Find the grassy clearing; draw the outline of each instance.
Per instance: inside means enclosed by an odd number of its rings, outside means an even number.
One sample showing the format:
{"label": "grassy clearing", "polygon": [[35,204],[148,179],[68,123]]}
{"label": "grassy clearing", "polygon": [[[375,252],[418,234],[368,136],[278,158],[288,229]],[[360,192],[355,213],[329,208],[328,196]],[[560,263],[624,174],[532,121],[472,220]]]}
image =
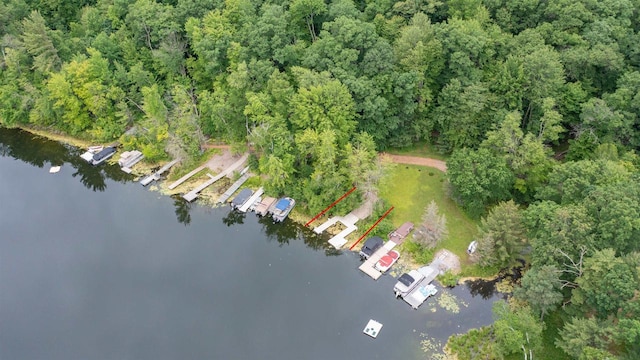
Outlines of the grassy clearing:
{"label": "grassy clearing", "polygon": [[477,229],[477,223],[470,219],[446,194],[445,187],[445,174],[435,169],[426,167],[407,165],[396,165],[389,168],[389,173],[381,183],[380,188],[380,196],[389,201],[396,209],[389,215],[394,225],[398,226],[407,221],[419,224],[423,213],[430,201],[434,200],[438,206],[440,213],[446,216],[449,234],[447,238],[440,243],[436,250],[442,248],[446,248],[460,257],[463,270],[470,265],[466,251],[468,245],[475,236]]}
{"label": "grassy clearing", "polygon": [[425,157],[441,160],[446,160],[447,156],[440,152],[432,145],[425,142],[420,143],[416,144],[409,147],[399,148],[394,148],[388,149],[388,153],[392,154]]}

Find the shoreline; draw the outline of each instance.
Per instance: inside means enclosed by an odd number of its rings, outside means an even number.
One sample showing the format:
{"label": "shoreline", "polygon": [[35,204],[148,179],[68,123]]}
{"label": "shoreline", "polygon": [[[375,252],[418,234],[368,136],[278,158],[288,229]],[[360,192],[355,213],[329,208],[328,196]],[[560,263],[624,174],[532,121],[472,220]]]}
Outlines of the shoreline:
{"label": "shoreline", "polygon": [[[24,126],[17,126],[16,128],[36,136],[44,138],[64,144],[84,149],[97,143],[91,142],[68,135],[59,133],[54,131]],[[219,194],[214,194],[216,187],[212,185],[201,192],[198,197],[200,205],[217,208],[227,205],[218,203]],[[171,197],[182,194],[184,192],[174,189],[172,190],[168,189],[170,171],[165,179],[150,184],[146,188],[152,191],[156,191],[162,195]],[[137,164],[132,170],[131,174],[137,182],[153,171],[154,168],[163,165],[160,163],[149,163],[144,160]],[[305,218],[311,218],[308,214],[301,213],[298,209],[294,208],[288,217],[292,221],[302,226],[306,223]],[[210,157],[200,162],[199,165],[204,165],[214,157],[218,155],[220,150],[229,150],[229,146],[225,145],[213,145],[209,146],[205,144],[206,149],[214,149]],[[195,176],[179,186],[195,187],[202,178],[202,174],[199,176]],[[117,162],[114,156],[106,161],[117,166]],[[325,232],[329,234],[334,235],[339,233],[328,228]],[[317,222],[326,221],[327,217],[323,216]],[[193,166],[199,166],[196,162]],[[352,240],[348,244],[356,241]],[[345,250],[346,246],[340,250]]]}
{"label": "shoreline", "polygon": [[[64,144],[85,149],[96,143],[54,131],[40,128],[34,128],[22,125],[16,128],[34,135]],[[230,151],[230,145],[206,144],[204,146],[207,150],[208,157],[192,163],[184,163],[185,167],[195,167],[205,165],[210,171],[214,171],[208,164],[221,152]],[[174,166],[163,180],[155,182],[146,187],[151,191],[156,191],[162,195],[171,197],[185,193],[175,189],[169,190],[168,186],[171,182],[172,175],[175,169],[182,169]],[[220,195],[217,191],[219,187],[212,185],[201,192],[198,197],[200,205],[217,208],[227,205],[216,202]],[[394,276],[398,276],[405,271],[425,265],[418,262],[405,251],[401,251],[402,255],[397,263],[397,269],[390,273]],[[162,163],[149,163],[144,160],[135,165],[130,175],[134,176],[134,181],[138,181],[152,172],[156,168],[162,165]],[[299,208],[294,208],[288,217],[291,221],[302,226],[313,216],[300,212]],[[360,231],[364,229],[359,229],[346,237],[347,243],[339,250],[355,252],[349,249],[361,235]],[[184,182],[180,187],[193,188],[204,179],[206,171]],[[492,276],[466,276],[458,280],[458,285],[468,281],[479,280],[490,281],[496,278],[498,274]],[[330,227],[322,233],[331,236],[337,235],[341,228]],[[320,224],[329,219],[328,215],[324,215],[314,223]],[[110,158],[107,162],[117,166],[116,156]],[[380,157],[388,157],[392,155],[381,152]],[[440,166],[445,166],[443,161],[438,161]],[[218,166],[226,167],[222,161]],[[424,158],[427,162],[434,160]],[[409,158],[408,162],[415,163]],[[226,179],[233,179],[230,175]],[[308,228],[312,230],[313,226]],[[430,165],[420,164],[424,166]]]}
{"label": "shoreline", "polygon": [[[34,129],[23,127],[15,127],[36,136],[44,138],[64,144],[85,149],[89,146],[96,144],[84,140],[39,129]],[[395,268],[390,270],[386,275],[396,278],[403,272],[407,272],[411,269],[421,266],[409,253],[402,251],[403,255],[398,261]],[[216,203],[220,193],[216,193],[220,187],[211,186],[200,193],[198,205],[202,205],[214,208],[223,208],[226,204]],[[169,177],[151,184],[147,186],[147,190],[154,191],[166,196],[180,195],[185,191],[169,190],[168,186],[171,182],[171,172],[168,172]],[[133,181],[137,182],[153,171],[154,168],[162,165],[162,163],[157,163],[153,164],[142,161],[132,170]],[[297,224],[304,226],[306,220],[312,218],[308,215],[295,210],[288,217]],[[467,281],[479,280],[490,281],[496,277],[484,277],[466,276],[458,280],[457,286],[462,286]],[[201,181],[206,171],[182,184],[181,188],[189,188],[195,186]],[[361,235],[353,232],[349,237],[353,238],[339,250],[341,251],[358,252],[349,250],[349,246]],[[219,155],[219,149],[207,155],[209,158],[192,164],[185,164],[189,167],[207,163],[211,158]],[[341,229],[331,228],[325,231],[326,234],[333,235],[337,234]],[[118,165],[114,155],[107,163]],[[328,216],[324,216],[317,220],[319,224],[328,219]],[[441,283],[436,279],[439,285],[445,288],[448,288]],[[498,288],[495,292],[502,292]],[[255,186],[248,186],[254,189]],[[361,232],[365,229],[359,229]]]}

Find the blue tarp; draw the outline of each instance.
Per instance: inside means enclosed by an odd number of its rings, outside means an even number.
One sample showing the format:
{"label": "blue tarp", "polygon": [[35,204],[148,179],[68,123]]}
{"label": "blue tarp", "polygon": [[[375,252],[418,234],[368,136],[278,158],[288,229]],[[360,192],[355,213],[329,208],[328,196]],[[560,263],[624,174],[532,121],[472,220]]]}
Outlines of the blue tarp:
{"label": "blue tarp", "polygon": [[289,206],[290,205],[290,201],[287,199],[283,199],[279,200],[275,207],[279,210],[282,211],[286,210]]}

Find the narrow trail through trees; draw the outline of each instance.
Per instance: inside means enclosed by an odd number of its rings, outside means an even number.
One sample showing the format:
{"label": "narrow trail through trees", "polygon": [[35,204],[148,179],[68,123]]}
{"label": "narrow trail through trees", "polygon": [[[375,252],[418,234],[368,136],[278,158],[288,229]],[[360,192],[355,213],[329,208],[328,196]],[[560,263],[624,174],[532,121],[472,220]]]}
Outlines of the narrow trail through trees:
{"label": "narrow trail through trees", "polygon": [[[416,156],[400,155],[391,154],[383,152],[379,154],[380,157],[384,157],[389,158],[391,162],[399,164],[415,165],[431,167],[437,169],[446,173],[447,169],[446,162],[444,161],[431,158],[420,157]],[[230,149],[229,145],[220,144],[216,145],[210,144],[205,144],[204,148]]]}

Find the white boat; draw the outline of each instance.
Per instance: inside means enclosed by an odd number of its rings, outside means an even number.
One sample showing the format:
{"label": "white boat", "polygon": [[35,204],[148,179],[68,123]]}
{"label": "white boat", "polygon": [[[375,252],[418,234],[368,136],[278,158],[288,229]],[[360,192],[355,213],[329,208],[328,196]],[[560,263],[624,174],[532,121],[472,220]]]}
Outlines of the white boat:
{"label": "white boat", "polygon": [[94,154],[89,158],[86,154],[91,152],[88,152],[80,156],[82,157],[90,163],[95,166],[100,164],[102,163],[114,155],[116,151],[116,147],[107,147],[95,154]]}
{"label": "white boat", "polygon": [[408,273],[404,273],[399,277],[397,282],[394,287],[394,292],[396,297],[403,297],[407,295],[419,284],[420,284],[425,277],[420,271],[416,270],[412,270]]}
{"label": "white boat", "polygon": [[417,270],[411,270],[407,275],[406,273],[401,276],[394,287],[394,291],[397,297],[402,297],[404,301],[411,305],[412,308],[416,309],[429,297],[437,293],[437,289],[431,283],[439,273],[438,268],[431,265],[421,267]]}
{"label": "white boat", "polygon": [[468,247],[467,252],[470,256],[472,254],[476,251],[478,243],[478,242],[474,240],[474,241],[471,242]]}
{"label": "white boat", "polygon": [[285,197],[280,199],[273,207],[271,211],[274,222],[282,222],[288,215],[291,211],[295,205],[295,200],[289,197]]}

